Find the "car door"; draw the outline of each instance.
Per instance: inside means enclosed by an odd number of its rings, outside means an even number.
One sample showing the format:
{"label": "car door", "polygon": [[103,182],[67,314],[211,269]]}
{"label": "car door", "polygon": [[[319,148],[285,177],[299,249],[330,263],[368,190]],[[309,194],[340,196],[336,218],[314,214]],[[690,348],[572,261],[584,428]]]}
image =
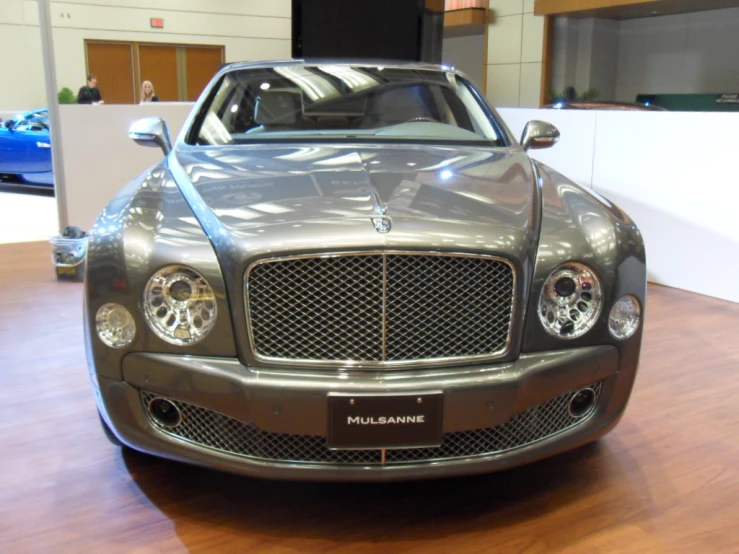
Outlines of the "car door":
{"label": "car door", "polygon": [[21,170],[17,173],[39,173],[51,171],[51,147],[48,128],[42,122],[31,119],[20,122],[15,129],[19,148],[22,152],[22,159]]}
{"label": "car door", "polygon": [[17,168],[21,162],[22,154],[17,149],[18,145],[14,137],[14,133],[7,125],[14,125],[13,120],[0,123],[0,174],[5,173],[15,173]]}

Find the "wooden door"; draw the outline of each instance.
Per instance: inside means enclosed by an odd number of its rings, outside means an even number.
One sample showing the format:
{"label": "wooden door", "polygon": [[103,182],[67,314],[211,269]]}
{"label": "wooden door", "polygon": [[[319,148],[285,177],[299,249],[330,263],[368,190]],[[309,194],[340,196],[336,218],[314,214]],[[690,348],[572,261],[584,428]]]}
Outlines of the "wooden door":
{"label": "wooden door", "polygon": [[222,61],[222,47],[207,47],[187,46],[185,49],[185,66],[186,68],[187,96],[184,100],[193,101],[197,100],[203,90],[220,68]]}
{"label": "wooden door", "polygon": [[178,58],[176,46],[145,44],[147,45],[138,45],[139,63],[139,82],[137,88],[137,101],[141,101],[141,83],[146,80],[150,80],[160,101],[181,101],[178,80]]}
{"label": "wooden door", "polygon": [[90,42],[86,42],[88,72],[96,75],[102,98],[106,104],[120,104],[133,103],[135,98],[134,87],[133,58],[133,45],[129,43]]}

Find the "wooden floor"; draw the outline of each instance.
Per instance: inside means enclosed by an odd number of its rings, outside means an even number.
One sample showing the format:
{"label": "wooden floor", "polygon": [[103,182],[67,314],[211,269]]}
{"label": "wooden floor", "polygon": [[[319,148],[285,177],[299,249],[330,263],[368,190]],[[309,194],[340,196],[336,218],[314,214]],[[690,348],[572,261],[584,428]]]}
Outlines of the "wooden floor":
{"label": "wooden floor", "polygon": [[308,484],[261,481],[200,469],[113,448],[100,430],[87,377],[81,326],[81,284],[56,282],[46,243],[0,245],[0,552],[284,552],[492,552],[579,552],[692,553],[739,552],[739,305],[661,287],[649,287],[646,332],[640,373],[628,411],[617,429],[597,443],[541,463],[482,477],[385,485]]}

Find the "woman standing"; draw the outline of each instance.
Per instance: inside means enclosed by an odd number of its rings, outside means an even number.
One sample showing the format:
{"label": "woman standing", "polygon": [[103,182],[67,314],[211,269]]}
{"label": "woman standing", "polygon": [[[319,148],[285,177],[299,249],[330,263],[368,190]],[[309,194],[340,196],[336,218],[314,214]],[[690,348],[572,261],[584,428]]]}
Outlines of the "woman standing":
{"label": "woman standing", "polygon": [[159,100],[158,96],[156,96],[153,85],[150,81],[146,80],[142,82],[141,93],[141,103],[148,102],[158,102]]}

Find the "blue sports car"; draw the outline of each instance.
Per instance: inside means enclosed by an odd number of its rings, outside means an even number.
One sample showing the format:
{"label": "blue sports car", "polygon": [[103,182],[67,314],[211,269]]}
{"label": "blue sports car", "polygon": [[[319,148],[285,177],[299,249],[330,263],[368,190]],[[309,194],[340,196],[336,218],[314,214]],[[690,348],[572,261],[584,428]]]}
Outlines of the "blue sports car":
{"label": "blue sports car", "polygon": [[54,186],[52,166],[51,147],[49,132],[48,110],[44,108],[27,112],[12,119],[0,122],[0,178],[8,178],[21,181],[28,184]]}

